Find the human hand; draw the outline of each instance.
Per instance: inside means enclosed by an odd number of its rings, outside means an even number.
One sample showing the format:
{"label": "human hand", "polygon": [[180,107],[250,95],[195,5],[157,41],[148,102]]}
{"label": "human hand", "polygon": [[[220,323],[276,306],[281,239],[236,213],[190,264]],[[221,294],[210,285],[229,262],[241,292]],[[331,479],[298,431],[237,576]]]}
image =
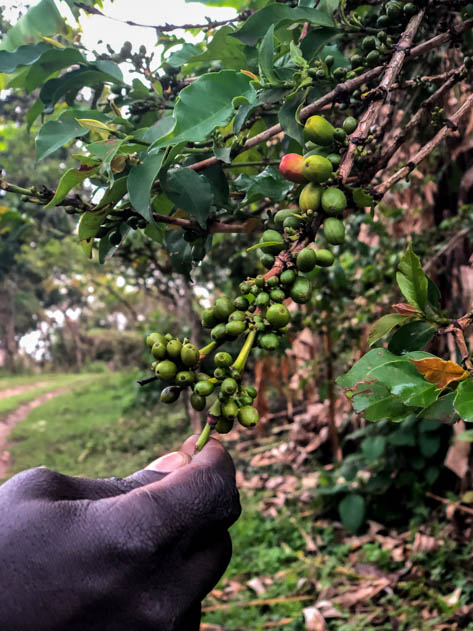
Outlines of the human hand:
{"label": "human hand", "polygon": [[229,455],[219,442],[213,439],[193,457],[196,437],[190,437],[177,453],[157,460],[146,469],[124,479],[115,478],[100,480],[70,477],[44,468],[31,469],[14,476],[0,488],[0,626],[7,631],[194,631],[199,630],[201,601],[223,574],[231,558],[231,543],[228,528],[240,515],[240,507],[233,463]]}

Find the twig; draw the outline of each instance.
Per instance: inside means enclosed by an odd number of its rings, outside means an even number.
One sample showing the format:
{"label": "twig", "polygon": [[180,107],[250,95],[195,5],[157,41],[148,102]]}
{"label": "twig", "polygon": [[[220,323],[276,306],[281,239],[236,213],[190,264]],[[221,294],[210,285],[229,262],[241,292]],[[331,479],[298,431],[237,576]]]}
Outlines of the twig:
{"label": "twig", "polygon": [[241,16],[238,16],[224,20],[218,21],[213,21],[207,18],[207,24],[190,24],[174,25],[166,23],[165,25],[154,25],[138,23],[131,20],[122,20],[105,14],[96,8],[81,2],[74,2],[74,4],[88,14],[97,15],[108,19],[117,22],[130,26],[144,28],[150,28],[154,30],[158,33],[171,31],[181,29],[191,29],[208,30],[237,21],[241,20]]}
{"label": "twig", "polygon": [[282,603],[291,602],[297,602],[307,600],[313,600],[315,597],[308,595],[301,595],[303,596],[282,597],[278,597],[270,599],[262,599],[247,601],[238,601],[231,603],[227,603],[216,605],[207,606],[202,608],[202,612],[209,612],[222,610],[226,610],[233,607],[243,607],[262,606]]}
{"label": "twig", "polygon": [[448,73],[448,78],[443,85],[438,88],[433,94],[421,103],[420,107],[416,113],[405,126],[398,132],[393,141],[382,155],[376,166],[377,170],[385,167],[404,141],[412,129],[416,128],[424,115],[431,108],[433,104],[447,92],[462,76],[465,69],[464,64],[462,66]]}
{"label": "twig", "polygon": [[[364,84],[371,81],[384,71],[384,66],[378,66],[356,77],[338,85],[333,89],[316,101],[304,107],[299,114],[300,120],[302,121],[321,110],[326,105],[330,104],[342,95],[350,93]],[[434,37],[411,49],[410,52],[410,60],[424,54],[450,41],[468,29],[473,25],[473,17],[463,22],[456,28]],[[281,125],[277,124],[246,141],[242,148],[243,152],[259,144],[268,140],[275,135],[281,133],[282,129]],[[194,163],[188,167],[194,170],[199,171],[207,168],[220,162],[215,156],[202,161]]]}
{"label": "twig", "polygon": [[140,380],[137,381],[138,385],[143,386],[155,381],[159,379],[158,378],[157,376],[154,376],[152,377]]}
{"label": "twig", "polygon": [[395,49],[395,51],[380,83],[375,91],[379,97],[374,100],[372,100],[363,114],[357,128],[350,138],[350,143],[339,168],[339,172],[342,182],[346,182],[350,174],[354,164],[357,147],[364,142],[370,133],[373,125],[375,125],[382,107],[391,88],[404,63],[415,35],[420,25],[425,13],[425,8],[419,11],[419,13],[411,18]]}
{"label": "twig", "polygon": [[463,365],[468,372],[473,375],[473,362],[470,356],[470,353],[466,344],[464,333],[464,329],[468,328],[473,322],[473,310],[460,318],[452,321],[448,326],[437,331],[440,334],[452,333],[454,336],[456,344],[461,355]]}
{"label": "twig", "polygon": [[411,158],[408,164],[400,169],[389,178],[373,189],[373,192],[381,199],[394,184],[409,175],[410,172],[428,156],[430,155],[434,148],[444,140],[457,126],[464,114],[470,109],[473,104],[473,95],[470,95],[462,105],[449,119],[446,125],[440,129],[438,133]]}
{"label": "twig", "polygon": [[153,214],[153,218],[158,222],[178,226],[184,229],[198,232],[214,234],[219,233],[251,233],[256,231],[260,228],[260,223],[251,219],[243,223],[226,223],[218,221],[210,222],[207,230],[203,229],[197,222],[191,220],[170,216],[166,216],[154,213]]}
{"label": "twig", "polygon": [[429,497],[449,506],[453,506],[457,509],[468,514],[473,515],[473,509],[463,506],[459,502],[455,502],[439,496],[427,491],[426,494]]}
{"label": "twig", "polygon": [[471,226],[466,228],[464,228],[457,233],[436,253],[435,253],[423,267],[424,271],[427,273],[429,272],[435,262],[442,256],[450,250],[456,245],[457,241],[459,241],[472,230]]}

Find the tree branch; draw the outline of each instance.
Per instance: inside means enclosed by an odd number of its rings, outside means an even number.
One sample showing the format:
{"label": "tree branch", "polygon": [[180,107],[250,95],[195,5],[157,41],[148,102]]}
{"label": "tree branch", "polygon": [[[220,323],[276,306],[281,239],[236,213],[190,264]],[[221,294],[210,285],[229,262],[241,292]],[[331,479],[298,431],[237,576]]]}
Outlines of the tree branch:
{"label": "tree branch", "polygon": [[[340,84],[316,101],[302,108],[299,116],[302,121],[321,110],[325,106],[330,104],[342,95],[351,93],[354,90],[371,81],[383,72],[385,66],[378,66],[352,79],[346,81]],[[470,28],[473,24],[473,17],[459,24],[456,28],[434,37],[416,46],[410,50],[410,59],[415,58],[451,41],[459,35]],[[268,140],[275,135],[281,133],[282,129],[281,125],[277,124],[247,140],[243,146],[241,153],[259,144]],[[202,170],[219,163],[219,161],[215,156],[193,164],[188,167],[196,171]]]}
{"label": "tree branch", "polygon": [[374,194],[382,198],[394,184],[409,175],[409,173],[429,155],[437,145],[441,143],[452,131],[456,130],[458,124],[463,116],[473,105],[473,95],[470,95],[463,104],[448,120],[447,124],[440,129],[438,133],[411,158],[408,164],[400,169],[389,178],[373,189]]}
{"label": "tree branch", "polygon": [[425,13],[425,8],[420,10],[418,14],[412,17],[394,50],[395,51],[379,85],[375,90],[377,94],[378,98],[370,103],[362,116],[357,128],[350,138],[350,143],[339,168],[339,172],[342,182],[346,183],[353,167],[357,147],[364,142],[370,133],[372,126],[375,125],[382,107],[391,88],[404,63],[415,35],[420,25]]}

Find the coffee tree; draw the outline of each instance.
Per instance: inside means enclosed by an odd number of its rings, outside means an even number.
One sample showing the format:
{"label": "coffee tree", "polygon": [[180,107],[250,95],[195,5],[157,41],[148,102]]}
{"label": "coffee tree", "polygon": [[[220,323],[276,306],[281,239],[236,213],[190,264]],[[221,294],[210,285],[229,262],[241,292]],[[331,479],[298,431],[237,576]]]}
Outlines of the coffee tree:
{"label": "coffee tree", "polygon": [[[43,0],[6,33],[0,52],[0,67],[8,93],[26,92],[37,97],[27,115],[27,124],[36,130],[36,159],[40,161],[68,145],[78,165],[61,174],[55,191],[43,185],[17,186],[14,172],[0,182],[1,189],[50,209],[59,206],[78,218],[78,237],[86,256],[105,260],[140,238],[171,263],[174,272],[190,277],[212,251],[215,235],[248,234],[254,241],[245,250],[256,254],[254,273],[240,279],[232,294],[218,297],[202,314],[202,326],[210,332],[208,342],[201,348],[164,330],[147,335],[152,376],[141,383],[154,381],[164,403],[174,403],[185,389],[205,421],[197,448],[203,447],[212,430],[227,433],[237,419],[244,427],[254,427],[259,417],[254,401],[257,393],[244,369],[254,348],[277,353],[301,321],[293,305],[312,305],[317,320],[318,293],[335,279],[325,270],[337,267],[347,249],[356,249],[354,226],[365,220],[375,228],[383,223],[383,208],[396,191],[407,188],[412,171],[434,176],[438,157],[446,142],[463,136],[473,104],[471,90],[473,4],[461,0],[362,2],[354,0],[301,0],[297,3],[236,0],[223,3],[240,11],[234,19],[195,25],[148,25],[157,32],[157,53],[124,42],[121,50],[101,54],[85,50],[50,1]],[[473,313],[447,313],[437,286],[428,278],[411,244],[396,256],[397,268],[391,277],[406,300],[373,324],[368,341],[376,346],[337,380],[365,419],[398,421],[413,416],[450,422],[460,418],[473,422],[473,363],[464,332],[473,322]],[[458,363],[422,350],[434,339],[453,334],[457,346]],[[103,15],[92,3],[67,2],[73,10]],[[203,35],[199,43],[190,43],[174,34],[178,28]],[[234,354],[218,348],[230,340],[240,348]],[[472,219],[466,206],[462,228],[468,232]],[[0,220],[3,233],[10,231],[8,216]],[[204,373],[201,363],[211,357],[212,369]],[[389,336],[387,349],[380,341]]]}

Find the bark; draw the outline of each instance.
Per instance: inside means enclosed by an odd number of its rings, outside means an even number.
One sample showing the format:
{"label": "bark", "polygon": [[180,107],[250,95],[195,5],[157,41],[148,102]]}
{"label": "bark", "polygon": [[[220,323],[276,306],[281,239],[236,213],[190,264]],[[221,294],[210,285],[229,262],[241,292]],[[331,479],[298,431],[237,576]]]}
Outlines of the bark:
{"label": "bark", "polygon": [[18,345],[15,334],[15,301],[16,291],[15,284],[7,278],[2,281],[0,285],[0,347],[2,347],[5,353],[5,368],[11,372],[15,372],[15,360],[18,349]]}

